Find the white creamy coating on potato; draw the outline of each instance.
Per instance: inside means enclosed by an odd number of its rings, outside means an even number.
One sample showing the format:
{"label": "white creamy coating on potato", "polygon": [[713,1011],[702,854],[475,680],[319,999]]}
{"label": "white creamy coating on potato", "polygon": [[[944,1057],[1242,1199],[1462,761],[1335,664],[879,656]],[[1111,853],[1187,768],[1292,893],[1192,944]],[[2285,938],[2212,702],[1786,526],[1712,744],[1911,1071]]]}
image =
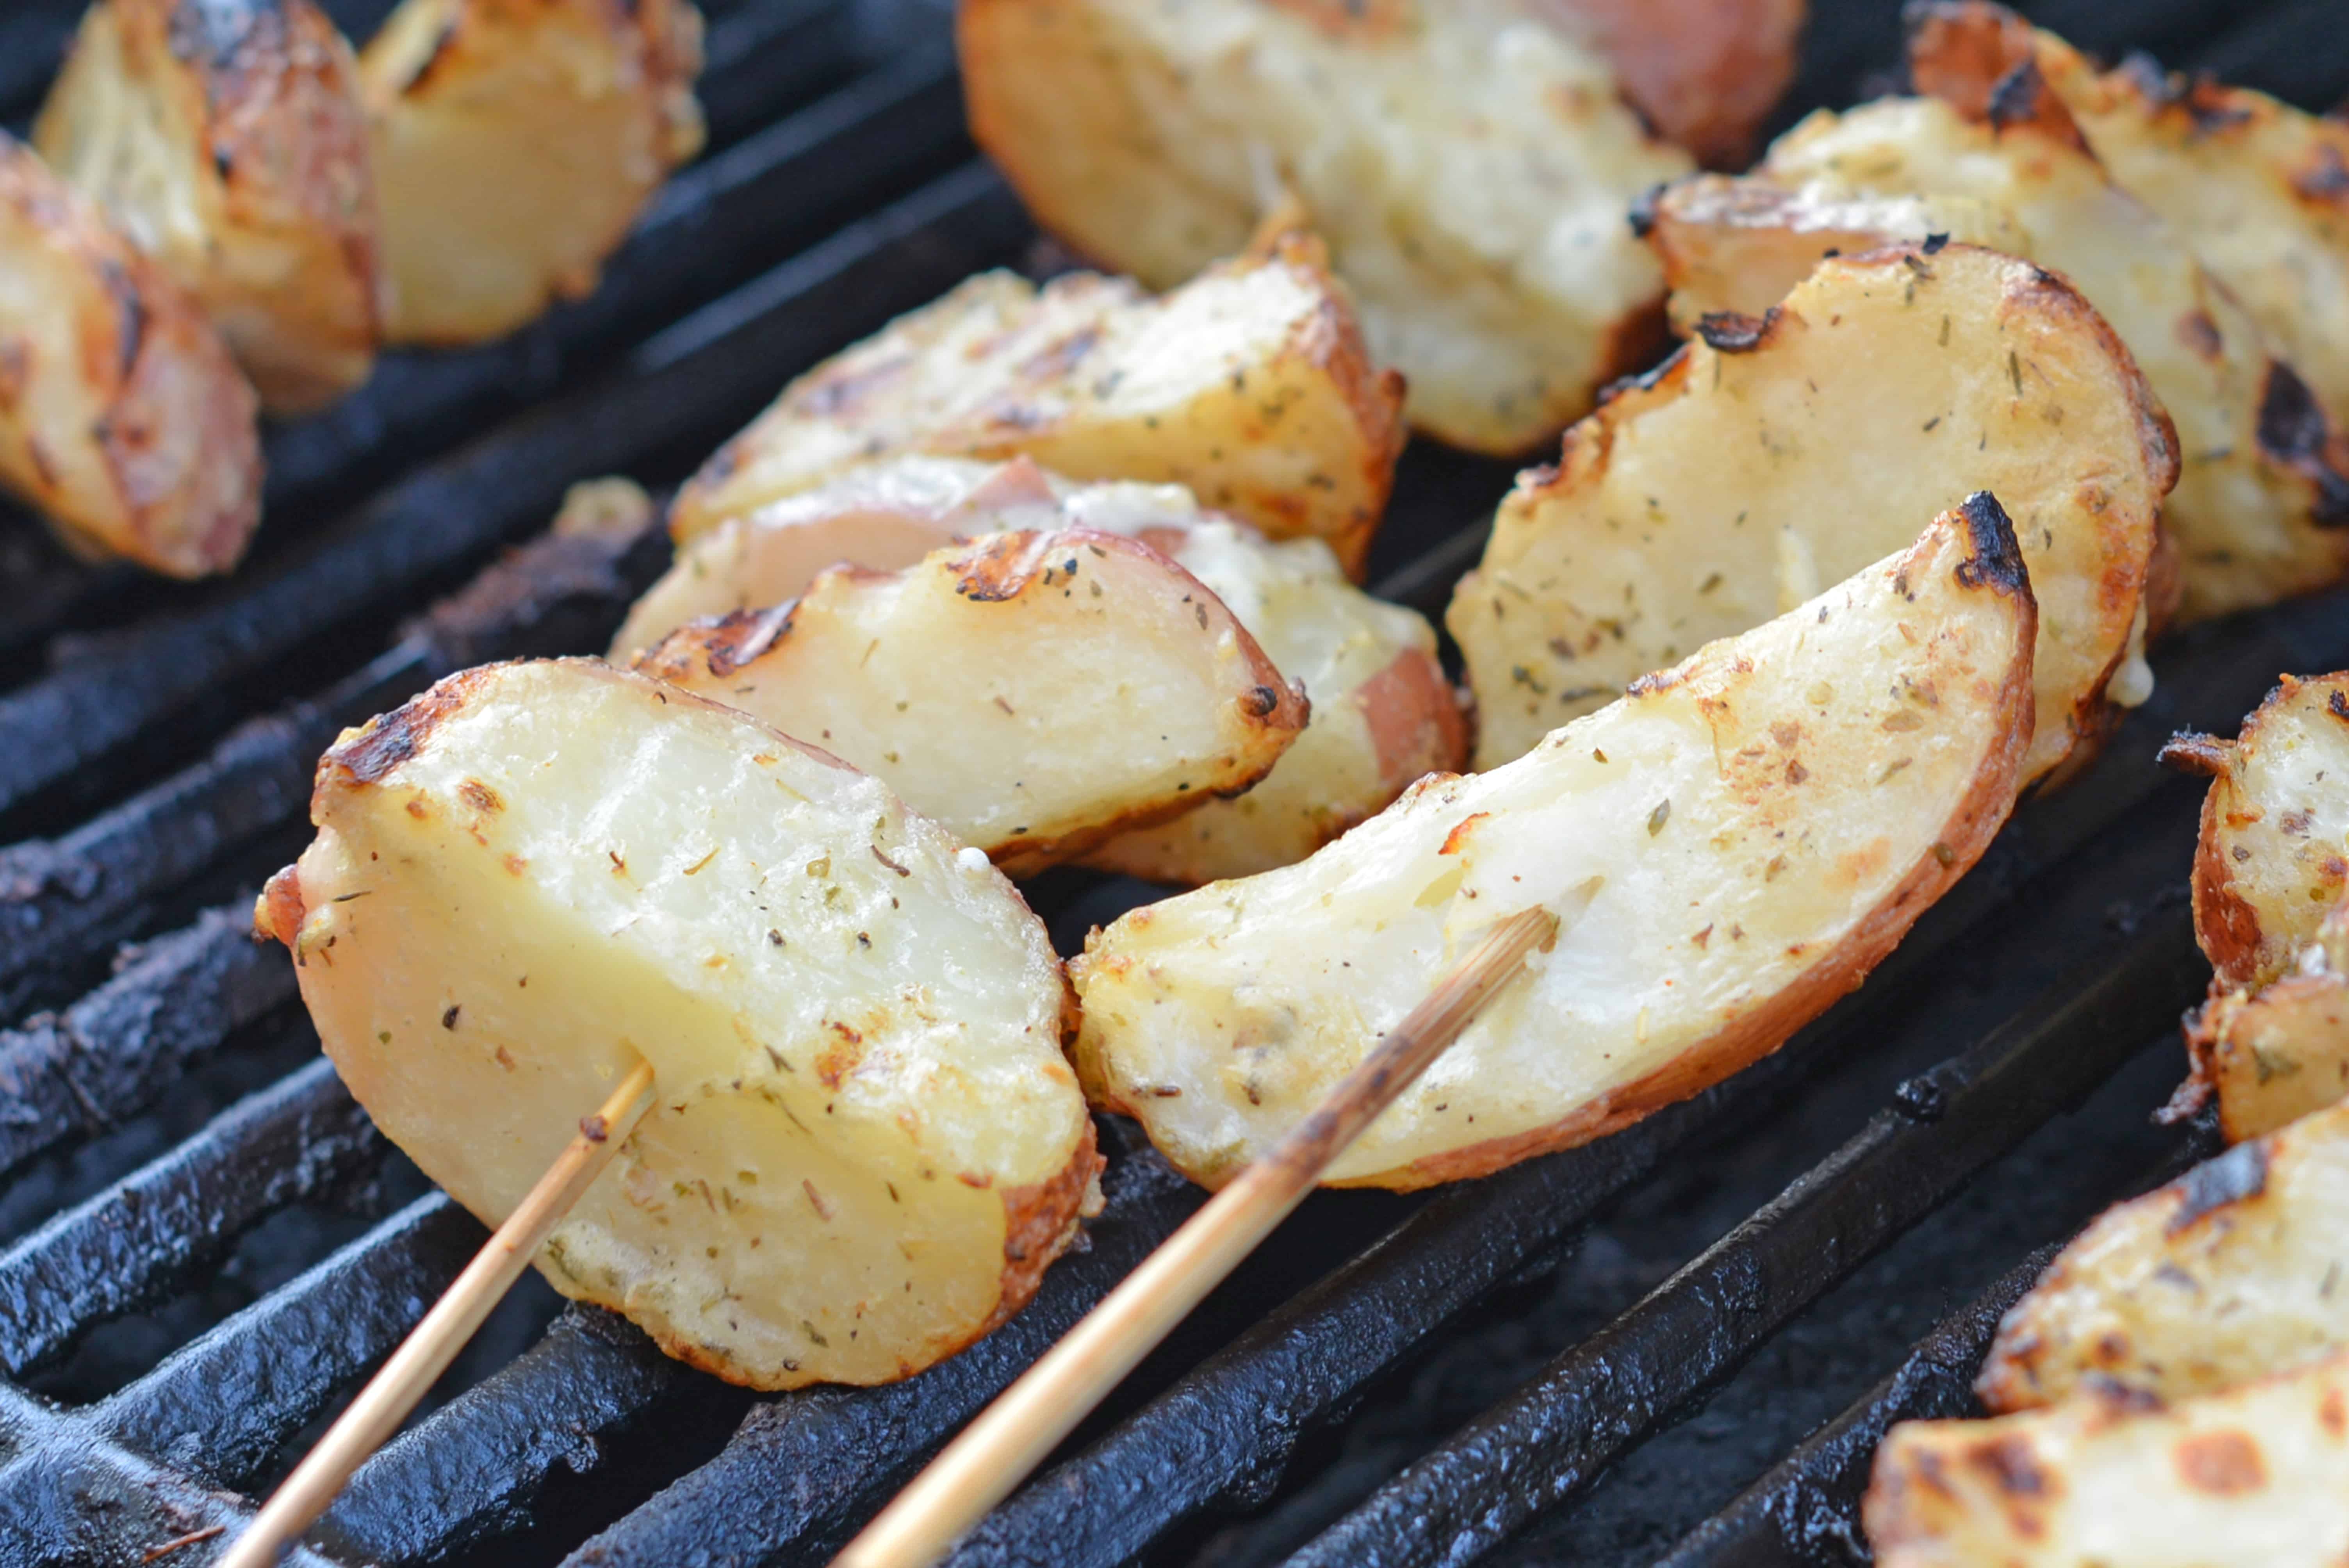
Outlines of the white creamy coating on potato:
{"label": "white creamy coating on potato", "polygon": [[1787,616],[1713,647],[1622,702],[1560,729],[1526,758],[1473,779],[1435,778],[1302,864],[1137,910],[1095,937],[1072,970],[1084,1005],[1077,1062],[1097,1100],[1138,1116],[1180,1169],[1215,1181],[1270,1147],[1495,920],[1538,903],[1561,913],[1558,940],[1333,1167],[1330,1179],[1408,1186],[1479,1171],[1593,1135],[1697,1088],[1759,1054],[1849,985],[1976,853],[2011,806],[2016,760],[2026,744],[2032,614],[2026,590],[2000,590],[1959,542],[1964,526],[1945,519],[1909,554],[1879,564]]}
{"label": "white creamy coating on potato", "polygon": [[656,1104],[551,1243],[542,1266],[561,1291],[622,1310],[685,1359],[756,1387],[889,1380],[953,1353],[1024,1296],[1065,1235],[1091,1167],[1089,1122],[1059,1046],[1064,990],[1045,932],[1000,877],[870,779],[719,707],[602,666],[564,661],[471,671],[328,753],[314,812],[321,830],[287,887],[274,882],[262,915],[296,946],[304,995],[340,1073],[386,1132],[467,1206],[490,1220],[509,1211],[639,1052],[657,1068]]}

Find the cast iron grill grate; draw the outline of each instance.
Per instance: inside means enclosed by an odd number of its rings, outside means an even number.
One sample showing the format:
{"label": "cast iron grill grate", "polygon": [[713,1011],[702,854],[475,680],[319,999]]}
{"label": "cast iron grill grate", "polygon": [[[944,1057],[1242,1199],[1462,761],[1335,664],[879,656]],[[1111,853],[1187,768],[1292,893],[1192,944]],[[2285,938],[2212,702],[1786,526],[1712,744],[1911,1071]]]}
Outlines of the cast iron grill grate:
{"label": "cast iron grill grate", "polygon": [[[661,544],[528,538],[573,480],[616,470],[667,483],[747,418],[789,374],[978,271],[1032,254],[1033,230],[964,138],[944,14],[926,0],[719,0],[709,10],[711,153],[675,181],[590,298],[480,351],[391,358],[357,398],[270,437],[272,522],[244,573],[195,590],[73,566],[26,543],[0,552],[0,1564],[198,1564],[470,1255],[481,1231],[391,1154],[314,1052],[285,965],[243,934],[253,883],[301,843],[311,761],[335,731],[472,662],[598,647],[661,561]],[[1859,993],[1743,1077],[1600,1143],[1431,1195],[1321,1194],[956,1555],[957,1563],[1842,1563],[1864,1558],[1852,1516],[1872,1443],[1889,1419],[1959,1410],[1989,1328],[2050,1245],[2096,1208],[2194,1154],[2207,1133],[2157,1133],[2144,1119],[2175,1075],[2174,1020],[2202,983],[2181,893],[2198,790],[2150,761],[2172,727],[2231,726],[2279,673],[2349,665],[2349,593],[2177,639],[2155,660],[2161,687],[2078,786],[2023,810],[1988,857]],[[1111,1126],[1107,1212],[1028,1310],[973,1350],[904,1386],[753,1399],[666,1360],[624,1323],[526,1290],[312,1535],[309,1564],[815,1563],[1200,1201],[1143,1145]],[[2323,3],[2026,6],[2090,48],[2143,47],[2321,106],[2349,97],[2349,46]],[[1390,595],[1439,612],[1507,467],[1414,450],[1378,555]],[[1818,0],[1795,105],[1846,102],[1881,85],[1898,56],[1892,6]],[[0,20],[0,119],[20,125],[41,92],[80,0],[26,0]],[[1147,890],[1065,872],[1032,890],[1064,948]],[[388,6],[334,6],[357,29]]]}

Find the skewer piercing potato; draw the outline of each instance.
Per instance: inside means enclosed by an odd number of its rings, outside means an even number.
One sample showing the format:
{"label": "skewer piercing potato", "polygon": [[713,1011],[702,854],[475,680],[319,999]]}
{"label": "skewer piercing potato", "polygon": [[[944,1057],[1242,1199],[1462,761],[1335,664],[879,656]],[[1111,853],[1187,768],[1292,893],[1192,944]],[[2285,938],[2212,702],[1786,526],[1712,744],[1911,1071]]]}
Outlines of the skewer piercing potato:
{"label": "skewer piercing potato", "polygon": [[387,335],[392,342],[455,346],[501,336],[533,319],[553,303],[591,293],[605,262],[672,171],[699,152],[706,130],[693,88],[702,63],[700,15],[687,0],[405,0],[365,49],[358,65],[383,205],[386,256],[394,286]]}
{"label": "skewer piercing potato", "polygon": [[1215,1185],[1268,1150],[1425,993],[1432,980],[1496,918],[1537,903],[1559,914],[1557,941],[1330,1170],[1332,1182],[1407,1189],[1474,1175],[1603,1135],[1744,1068],[1860,981],[1922,911],[1972,864],[2010,811],[2032,725],[2033,599],[2011,524],[1993,499],[1979,494],[1933,522],[1914,545],[1774,621],[1705,648],[1505,767],[1470,778],[1433,777],[1303,863],[1138,909],[1093,936],[1071,969],[1083,1007],[1075,1060],[1096,1105],[1136,1117],[1177,1169]]}
{"label": "skewer piercing potato", "polygon": [[998,459],[1023,454],[1069,479],[1150,480],[1185,484],[1202,504],[1238,516],[1274,537],[1319,536],[1359,578],[1403,440],[1401,378],[1373,366],[1345,290],[1330,276],[1318,242],[1288,234],[1154,299],[1128,281],[1083,273],[1061,276],[1040,289],[1007,271],[981,274],[795,379],[767,411],[718,451],[678,496],[670,518],[680,546],[722,522],[881,459],[916,453]]}
{"label": "skewer piercing potato", "polygon": [[1069,995],[1044,930],[999,872],[863,773],[715,704],[591,661],[486,665],[449,678],[395,713],[345,734],[321,761],[312,809],[318,838],[262,895],[257,925],[292,948],[305,1004],[344,1080],[388,1136],[484,1222],[502,1219],[591,1110],[641,1056],[657,1068],[655,1104],[536,1262],[557,1290],[626,1315],[679,1358],[754,1388],[893,1381],[953,1354],[1023,1305],[1074,1231],[1099,1166],[1089,1118],[1060,1047]]}
{"label": "skewer piercing potato", "polygon": [[0,483],[37,509],[68,549],[88,559],[120,557],[171,575],[191,578],[226,570],[237,562],[259,521],[262,471],[255,396],[195,300],[110,227],[96,205],[61,181],[24,144],[0,132]]}
{"label": "skewer piercing potato", "polygon": [[2222,1154],[2155,1191],[2109,1209],[2054,1260],[2034,1288],[2006,1315],[1976,1387],[1992,1412],[2035,1408],[2094,1389],[2169,1402],[2225,1389],[2349,1346],[2349,1106],[2334,1106]]}
{"label": "skewer piercing potato", "polygon": [[98,0],[84,15],[77,39],[35,127],[35,143],[54,170],[104,206],[121,231],[199,299],[273,414],[319,408],[364,381],[372,368],[380,327],[382,279],[378,204],[352,51],[313,0]]}
{"label": "skewer piercing potato", "polygon": [[992,533],[894,573],[846,567],[823,572],[796,602],[689,624],[642,657],[636,668],[833,751],[886,781],[906,802],[1017,873],[1033,872],[1131,828],[1163,821],[1213,796],[1236,794],[1260,779],[1305,727],[1309,706],[1225,605],[1191,575],[1141,542],[1095,529]]}
{"label": "skewer piercing potato", "polygon": [[2165,1408],[2088,1395],[2054,1408],[1988,1421],[1928,1420],[1896,1426],[1879,1449],[1862,1514],[1878,1568],[2080,1568],[2095,1563],[2140,1568],[2312,1567],[2337,1562],[2349,1540],[2349,1353]]}
{"label": "skewer piercing potato", "polygon": [[[1506,0],[1387,0],[1348,5],[1275,0],[962,0],[957,36],[973,132],[1045,227],[1098,263],[1164,288],[1241,246],[1268,214],[1293,210],[1329,242],[1335,270],[1353,289],[1372,353],[1408,377],[1412,423],[1450,443],[1503,455],[1524,451],[1585,411],[1599,386],[1642,363],[1653,346],[1662,291],[1655,264],[1624,227],[1624,211],[1640,192],[1694,168],[1687,153],[1651,136],[1568,5],[1543,7]],[[1785,67],[1784,43],[1763,50],[1762,79]],[[1617,30],[1671,59],[1649,26]],[[1772,3],[1765,9],[1791,40],[1792,7]]]}
{"label": "skewer piercing potato", "polygon": [[2132,358],[2103,320],[2064,281],[2012,256],[1954,244],[1905,245],[1826,262],[1763,315],[1709,315],[1676,358],[1568,432],[1559,465],[1526,473],[1500,508],[1482,564],[1461,582],[1446,616],[1479,700],[1478,766],[1491,769],[1527,751],[1556,726],[1601,707],[1643,673],[1774,617],[1900,545],[1906,522],[1988,489],[2013,518],[2038,608],[2035,729],[2022,777],[2037,779],[2105,729],[2108,695],[2142,702],[2150,682],[2140,656],[2158,505],[2178,474],[2176,437]]}
{"label": "skewer piercing potato", "polygon": [[1268,776],[1237,799],[1211,799],[1164,825],[1127,830],[1085,854],[1085,863],[1164,882],[1198,883],[1289,864],[1382,807],[1423,774],[1464,765],[1467,726],[1436,658],[1433,632],[1415,612],[1372,598],[1350,583],[1319,540],[1268,541],[1251,528],[1205,511],[1181,487],[1120,483],[1075,484],[1042,471],[1025,458],[993,466],[960,459],[907,457],[852,470],[836,480],[721,524],[682,547],[671,570],[639,601],[613,645],[612,658],[626,662],[687,621],[791,600],[833,561],[886,570],[903,568],[960,537],[1000,531],[1096,528],[1141,539],[1198,578],[1240,621],[1285,676],[1303,685],[1313,707],[1307,726]]}

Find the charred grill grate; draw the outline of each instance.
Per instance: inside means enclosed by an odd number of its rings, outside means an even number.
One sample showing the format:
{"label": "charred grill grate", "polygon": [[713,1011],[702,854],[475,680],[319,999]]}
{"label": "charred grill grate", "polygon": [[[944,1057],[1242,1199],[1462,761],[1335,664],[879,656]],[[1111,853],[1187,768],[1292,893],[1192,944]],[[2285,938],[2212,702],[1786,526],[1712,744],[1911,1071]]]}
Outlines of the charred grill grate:
{"label": "charred grill grate", "polygon": [[[390,360],[349,404],[270,435],[272,522],[244,573],[207,589],[150,583],[16,546],[0,566],[0,643],[19,672],[1,691],[0,994],[0,1563],[196,1564],[463,1263],[480,1229],[403,1169],[310,1048],[285,968],[243,935],[253,881],[301,842],[311,762],[333,733],[468,663],[598,646],[662,561],[658,541],[535,540],[567,481],[613,470],[672,480],[764,403],[785,376],[986,266],[1019,261],[1033,231],[963,138],[943,12],[926,0],[724,0],[709,5],[711,153],[676,180],[591,297],[481,351]],[[2349,665],[2349,593],[2177,640],[2156,661],[2161,689],[2072,790],[2026,805],[1987,858],[1859,994],[1741,1078],[1604,1141],[1432,1195],[1321,1194],[957,1554],[957,1563],[1606,1562],[1702,1564],[1859,1561],[1853,1507],[1873,1443],[1889,1419],[1960,1410],[1987,1334],[2052,1241],[2202,1147],[2143,1122],[2173,1074],[2175,1016],[2201,988],[2181,888],[2198,790],[2150,763],[2173,727],[2232,725],[2279,672]],[[1111,1126],[1107,1212],[1022,1315],[972,1350],[905,1386],[752,1399],[668,1361],[615,1318],[525,1298],[314,1532],[310,1563],[751,1564],[817,1561],[1200,1201],[1144,1147]],[[2089,46],[2138,46],[2322,106],[2349,96],[2349,61],[2325,1],[2074,3],[2025,7]],[[1389,595],[1439,612],[1507,468],[1422,450],[1409,457],[1380,555]],[[1876,87],[1898,53],[1892,7],[1817,0],[1797,101],[1843,102]],[[0,118],[20,123],[38,98],[80,0],[26,0],[0,19]],[[1063,945],[1144,892],[1134,884],[1058,872],[1034,890]],[[357,26],[388,7],[336,5]]]}

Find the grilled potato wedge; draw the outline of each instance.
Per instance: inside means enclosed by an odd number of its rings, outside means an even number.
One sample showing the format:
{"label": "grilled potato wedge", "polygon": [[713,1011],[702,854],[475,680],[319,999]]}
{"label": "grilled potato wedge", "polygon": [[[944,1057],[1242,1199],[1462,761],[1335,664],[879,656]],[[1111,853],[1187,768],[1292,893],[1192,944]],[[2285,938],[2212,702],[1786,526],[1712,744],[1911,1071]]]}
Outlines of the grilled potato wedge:
{"label": "grilled potato wedge", "polygon": [[2262,986],[2282,975],[2313,937],[2327,913],[2349,890],[2349,671],[2304,680],[2287,676],[2245,723],[2233,743],[2205,736],[2180,735],[2162,753],[2165,762],[2209,774],[2212,783],[2204,803],[2192,884],[2197,939],[2215,970],[2214,990]]}
{"label": "grilled potato wedge", "polygon": [[110,228],[98,208],[60,181],[28,147],[0,132],[0,483],[42,511],[66,546],[86,558],[121,557],[172,576],[195,577],[229,569],[239,559],[259,520],[262,471],[255,396],[194,299]]}
{"label": "grilled potato wedge", "polygon": [[[1682,311],[1758,313],[1794,283],[1807,237],[1824,250],[1854,244],[1853,228],[1870,210],[1887,223],[1881,241],[1921,241],[1968,216],[1949,199],[1997,209],[2028,239],[2019,253],[2059,272],[2112,324],[2177,427],[2182,470],[2162,515],[2178,545],[2185,616],[2197,618],[2261,604],[2334,582],[2349,566],[2349,438],[2328,418],[2295,369],[2274,354],[2252,316],[2193,258],[2190,241],[2109,181],[2051,91],[2032,77],[2001,98],[1998,119],[1937,98],[1884,99],[1839,115],[1816,113],[1775,144],[1755,177],[1765,189],[1726,204],[1716,183],[1684,206],[1664,194],[1651,237],[1682,253],[1666,270],[1689,293]],[[1837,226],[1765,232],[1774,199],[1797,213],[1842,204]],[[1708,255],[1706,211],[1731,216],[1710,230],[1735,253]],[[1696,293],[1700,284],[1735,281],[1716,297]]]}
{"label": "grilled potato wedge", "polygon": [[2215,1097],[2220,1130],[2230,1143],[2271,1132],[2300,1117],[2349,1097],[2349,903],[2337,904],[2288,972],[2256,991],[2236,989],[2216,995],[2190,1019],[2185,1032],[2192,1074],[2178,1100],[2180,1109],[2191,1110]]}
{"label": "grilled potato wedge", "polygon": [[1402,445],[1401,378],[1373,367],[1343,290],[1328,275],[1318,243],[1288,236],[1154,300],[1127,281],[1087,273],[1063,275],[1040,289],[1005,271],[982,274],[794,380],[765,413],[721,449],[678,494],[670,520],[680,544],[726,520],[829,480],[853,466],[907,452],[998,459],[1023,454],[1071,479],[1165,481],[1185,485],[1202,503],[1244,519],[1274,537],[1321,537],[1359,577]]}
{"label": "grilled potato wedge", "polygon": [[559,1292],[624,1313],[680,1359],[753,1387],[893,1381],[953,1354],[1024,1303],[1072,1231],[1098,1165],[1090,1121],[1059,1047],[1067,994],[1045,931],[1001,875],[872,779],[734,711],[590,661],[489,665],[449,678],[395,713],[346,734],[321,761],[312,812],[318,838],[263,894],[257,923],[294,950],[304,999],[344,1080],[386,1133],[484,1222],[501,1221],[640,1054],[657,1071],[657,1101],[536,1261]]}
{"label": "grilled potato wedge", "polygon": [[694,624],[673,634],[637,662],[639,671],[732,707],[873,771],[910,804],[1017,873],[1033,872],[1132,827],[1174,817],[1211,795],[1238,793],[1265,774],[1304,727],[1308,707],[1238,620],[1195,578],[1142,542],[1098,530],[989,534],[894,573],[845,566],[822,573],[795,603]]}
{"label": "grilled potato wedge", "polygon": [[386,254],[393,285],[387,335],[392,342],[451,346],[498,337],[529,322],[553,303],[592,292],[601,267],[673,170],[698,153],[706,132],[693,88],[702,63],[700,15],[687,0],[405,0],[363,52],[359,69],[383,204]]}
{"label": "grilled potato wedge", "polygon": [[381,261],[376,191],[352,51],[313,0],[98,0],[86,14],[69,57],[38,119],[34,139],[52,168],[102,204],[120,229],[197,297],[274,414],[319,408],[363,382],[371,371],[380,330]]}
{"label": "grilled potato wedge", "polygon": [[1330,1169],[1333,1182],[1408,1189],[1478,1174],[1603,1135],[1726,1077],[1772,1049],[1866,975],[1920,913],[1971,866],[2010,810],[2031,727],[2033,609],[2010,521],[1986,495],[1934,521],[1914,546],[1789,613],[1640,682],[1622,701],[1560,728],[1526,758],[1473,778],[1433,777],[1303,863],[1143,907],[1093,935],[1071,969],[1084,1006],[1075,1060],[1095,1104],[1138,1118],[1166,1158],[1196,1181],[1219,1183],[1285,1135],[1494,922],[1537,904],[1560,916],[1557,943]]}
{"label": "grilled potato wedge", "polygon": [[2087,1568],[2094,1563],[2147,1568],[2317,1568],[2339,1561],[2349,1542],[2349,1442],[2343,1411],[2349,1407],[2349,1356],[2341,1356],[2229,1391],[2165,1408],[2088,1396],[2054,1408],[1992,1420],[1912,1422],[1895,1427],[1878,1451],[1862,1515],[1879,1568]]}
{"label": "grilled potato wedge", "polygon": [[2308,114],[2260,92],[2162,71],[2142,55],[2104,72],[2059,38],[1983,0],[1944,1],[1912,12],[1909,57],[1920,86],[1940,97],[1988,96],[2003,77],[2028,59],[2062,102],[2115,181],[2189,240],[2199,259],[2232,291],[2337,419],[2349,410],[2349,124]]}
{"label": "grilled potato wedge", "polygon": [[1976,1385],[1983,1403],[1995,1413],[2036,1408],[2088,1391],[2114,1391],[2166,1402],[2214,1393],[2349,1346],[2349,1106],[2313,1113],[2266,1138],[2239,1145],[2159,1190],[2107,1210],[2057,1257],[2035,1286],[2006,1315]]}
{"label": "grilled potato wedge", "polygon": [[612,645],[615,660],[628,660],[687,621],[793,598],[824,564],[840,562],[889,571],[909,565],[956,539],[986,532],[1085,527],[1141,538],[1200,580],[1250,631],[1274,664],[1314,698],[1308,726],[1268,777],[1237,799],[1211,799],[1168,824],[1124,832],[1084,855],[1086,863],[1165,882],[1192,884],[1288,865],[1382,807],[1424,772],[1458,769],[1466,759],[1466,724],[1436,660],[1433,633],[1416,613],[1371,597],[1350,584],[1319,540],[1267,541],[1251,529],[1205,511],[1180,487],[1132,483],[1071,484],[1019,458],[1000,465],[915,456],[853,470],[833,482],[728,521],[683,546],[672,569],[640,600]]}
{"label": "grilled potato wedge", "polygon": [[1363,6],[1278,0],[962,0],[958,33],[972,129],[1045,226],[1094,261],[1164,288],[1244,245],[1260,220],[1298,212],[1328,242],[1336,270],[1353,289],[1371,353],[1407,376],[1413,425],[1454,444],[1506,455],[1526,450],[1587,409],[1598,387],[1644,362],[1655,346],[1661,277],[1623,222],[1637,194],[1693,168],[1688,155],[1647,132],[1602,55],[1557,23],[1574,7],[1533,8],[1518,0],[1383,0]]}
{"label": "grilled potato wedge", "polygon": [[1492,768],[1524,754],[1557,726],[1611,701],[1632,678],[1779,614],[1899,546],[1906,523],[1982,489],[1995,494],[2014,521],[2038,605],[2035,735],[2022,776],[2035,780],[2102,730],[2108,690],[2142,701],[2150,682],[2138,653],[2159,502],[2177,475],[2175,438],[2133,360],[2098,315],[2062,280],[2027,263],[1971,246],[1900,246],[1827,262],[1764,316],[1709,315],[1672,363],[1615,397],[1568,434],[1559,466],[1526,473],[1500,508],[1481,567],[1462,580],[1446,616],[1478,698],[1478,766]]}

